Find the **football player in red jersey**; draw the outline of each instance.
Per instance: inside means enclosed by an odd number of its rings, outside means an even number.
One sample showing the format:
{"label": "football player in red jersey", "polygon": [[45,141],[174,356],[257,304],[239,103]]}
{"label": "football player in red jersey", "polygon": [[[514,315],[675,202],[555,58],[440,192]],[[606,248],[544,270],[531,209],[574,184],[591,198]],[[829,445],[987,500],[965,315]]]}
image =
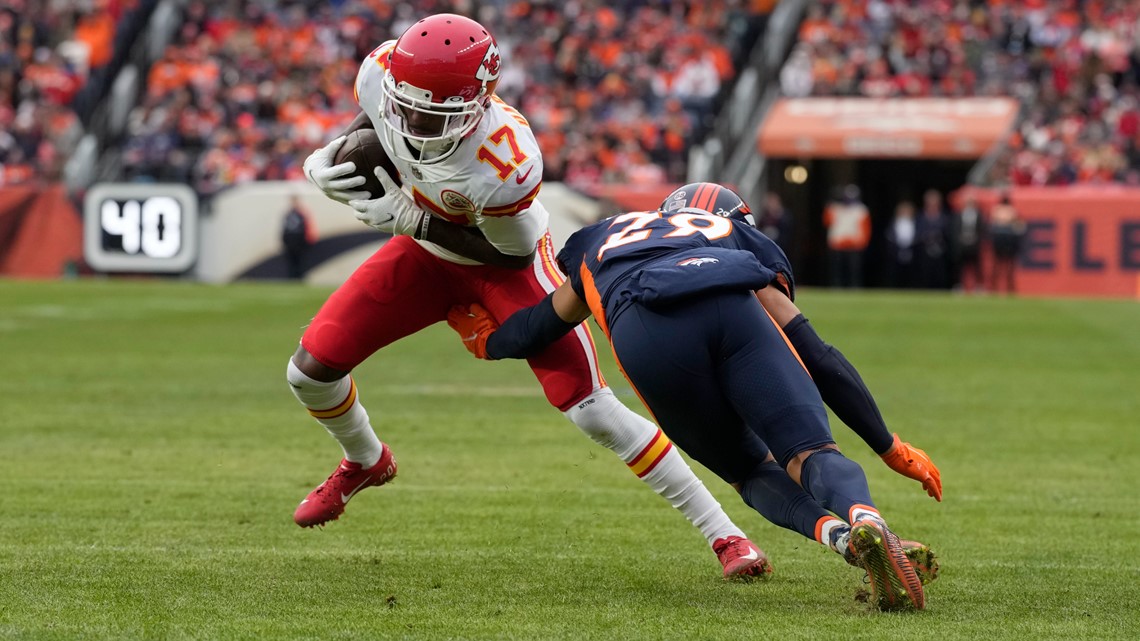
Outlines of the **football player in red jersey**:
{"label": "football player in red jersey", "polygon": [[[625,213],[585,227],[571,236],[557,258],[569,279],[542,302],[512,315],[496,331],[495,322],[478,306],[456,308],[449,315],[449,324],[459,332],[470,352],[483,359],[522,358],[558,338],[592,315],[611,343],[622,370],[644,404],[677,445],[739,491],[745,502],[771,521],[824,544],[867,570],[876,606],[885,609],[924,608],[923,578],[931,580],[936,569],[918,567],[931,559],[924,545],[901,541],[887,526],[873,501],[861,466],[840,454],[829,429],[824,401],[841,410],[869,411],[874,404],[854,369],[832,348],[798,351],[763,299],[783,297],[793,311],[794,282],[785,255],[773,241],[757,230],[750,209],[735,192],[714,183],[695,183],[674,191],[657,211]],[[940,475],[928,456],[888,433],[882,421],[864,417],[864,423],[852,427],[869,442],[885,441],[898,455],[882,457],[898,473],[921,482],[933,497],[941,499]],[[865,398],[854,399],[857,388]]]}
{"label": "football player in red jersey", "polygon": [[[364,263],[327,300],[304,333],[288,365],[287,378],[297,398],[341,445],[345,457],[331,476],[304,499],[293,517],[304,528],[336,520],[356,491],[388,482],[398,471],[392,450],[378,439],[349,372],[382,347],[446,318],[451,306],[478,303],[497,319],[505,319],[517,310],[540,301],[564,280],[555,266],[546,212],[538,198],[542,176],[542,157],[525,117],[493,95],[503,65],[494,39],[479,23],[459,15],[439,14],[414,23],[397,40],[383,43],[363,61],[353,88],[362,111],[348,129],[374,128],[400,175],[399,185],[381,168],[374,172],[386,190],[378,199],[356,189],[364,182],[353,163],[332,164],[343,136],[316,151],[304,162],[305,175],[331,198],[352,206],[360,220],[394,237]],[[592,335],[582,326],[528,359],[549,401],[590,438],[614,452],[634,474],[683,513],[706,538],[722,564],[724,577],[762,575],[769,571],[765,554],[731,521],[658,427],[620,403],[600,375]]]}

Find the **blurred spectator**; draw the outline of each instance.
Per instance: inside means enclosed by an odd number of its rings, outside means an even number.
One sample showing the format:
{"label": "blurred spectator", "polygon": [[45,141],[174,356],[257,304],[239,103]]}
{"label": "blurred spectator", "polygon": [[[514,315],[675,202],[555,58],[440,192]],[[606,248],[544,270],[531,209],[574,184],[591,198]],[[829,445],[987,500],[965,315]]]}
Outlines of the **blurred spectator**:
{"label": "blurred spectator", "polygon": [[314,231],[310,222],[308,214],[303,209],[297,196],[291,196],[289,208],[283,218],[282,227],[282,241],[288,279],[302,279],[308,268],[308,256],[309,250],[315,239]]}
{"label": "blurred spectator", "polygon": [[857,95],[877,97],[946,97],[1008,95],[1020,100],[1026,110],[1005,151],[991,169],[989,181],[997,184],[1052,185],[1140,180],[1140,15],[1136,3],[1117,0],[1035,0],[1031,2],[982,2],[975,0],[824,0],[811,6],[800,28],[799,44],[780,76],[786,95]]}
{"label": "blurred spectator", "polygon": [[871,233],[871,219],[867,208],[860,198],[861,194],[857,185],[849,184],[843,188],[839,198],[828,204],[824,211],[823,222],[827,230],[827,237],[832,287],[859,288],[863,286],[863,254],[869,242]]}
{"label": "blurred spectator", "polygon": [[70,106],[92,69],[106,63],[113,38],[114,16],[123,8],[105,0],[90,2],[43,2],[23,0],[6,0],[0,4],[0,185],[59,179],[65,161],[83,133],[78,118]]}
{"label": "blurred spectator", "polygon": [[1016,292],[1015,276],[1016,262],[1019,256],[1025,232],[1025,224],[1012,204],[1008,193],[1002,195],[999,201],[992,209],[989,233],[993,256],[993,263],[990,275],[990,290],[996,292],[1002,290],[1011,295]]}
{"label": "blurred spectator", "polygon": [[598,182],[648,183],[685,181],[688,147],[711,127],[725,86],[735,78],[734,60],[751,46],[759,22],[772,3],[716,0],[707,3],[575,2],[564,5],[515,1],[426,0],[418,3],[360,0],[332,3],[280,0],[271,6],[251,0],[188,1],[183,26],[176,39],[148,74],[147,95],[132,120],[147,139],[132,150],[127,173],[137,180],[159,179],[170,171],[166,161],[178,149],[186,150],[195,187],[205,195],[242,180],[298,179],[300,162],[319,142],[332,138],[357,112],[352,88],[359,62],[380,43],[396,37],[422,16],[443,12],[468,13],[490,28],[504,54],[504,71],[497,92],[527,117],[544,152],[544,178],[575,184]]}
{"label": "blurred spectator", "polygon": [[812,62],[808,48],[800,45],[794,48],[787,61],[781,69],[779,78],[781,90],[784,95],[793,98],[808,96],[812,93],[813,85],[813,75]]}
{"label": "blurred spectator", "polygon": [[916,262],[920,287],[931,289],[942,289],[948,286],[949,253],[948,249],[949,241],[948,227],[941,194],[935,190],[927,190],[923,197],[923,209],[916,225]]}
{"label": "blurred spectator", "polygon": [[85,56],[86,68],[99,68],[110,62],[113,52],[113,43],[115,32],[115,17],[110,9],[111,0],[99,0],[91,3],[73,3],[80,6],[74,30],[73,39]]}
{"label": "blurred spectator", "polygon": [[984,286],[981,258],[981,246],[986,235],[985,224],[982,212],[973,196],[967,196],[962,207],[952,219],[951,230],[952,264],[956,286],[967,292],[978,290]]}
{"label": "blurred spectator", "polygon": [[915,286],[915,246],[916,232],[915,207],[911,201],[902,201],[896,205],[894,217],[886,233],[888,253],[887,272],[887,286],[893,288],[910,288]]}
{"label": "blurred spectator", "polygon": [[792,252],[793,235],[792,228],[793,223],[791,217],[782,203],[779,194],[773,191],[768,191],[765,196],[764,204],[761,210],[756,213],[757,219],[757,228],[767,236],[777,243],[784,252],[790,257]]}

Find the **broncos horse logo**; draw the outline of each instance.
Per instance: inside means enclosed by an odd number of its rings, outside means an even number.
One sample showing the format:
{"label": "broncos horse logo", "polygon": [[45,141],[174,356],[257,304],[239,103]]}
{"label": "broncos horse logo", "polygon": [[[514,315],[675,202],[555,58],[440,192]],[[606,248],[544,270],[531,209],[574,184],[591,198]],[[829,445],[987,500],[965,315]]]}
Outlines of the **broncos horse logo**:
{"label": "broncos horse logo", "polygon": [[719,259],[710,257],[693,257],[682,260],[677,263],[678,266],[699,266],[707,264],[711,264],[720,263]]}

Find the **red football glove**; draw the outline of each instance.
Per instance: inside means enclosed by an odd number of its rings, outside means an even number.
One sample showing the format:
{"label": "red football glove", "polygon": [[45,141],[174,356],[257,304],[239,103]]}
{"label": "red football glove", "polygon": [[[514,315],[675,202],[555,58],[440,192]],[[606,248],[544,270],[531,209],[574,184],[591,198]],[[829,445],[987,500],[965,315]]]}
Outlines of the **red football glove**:
{"label": "red football glove", "polygon": [[466,349],[479,359],[489,359],[486,350],[486,343],[490,334],[496,330],[498,325],[488,312],[479,305],[474,303],[469,306],[457,305],[450,309],[447,318],[448,325],[460,335]]}
{"label": "red football glove", "polygon": [[920,482],[929,495],[940,502],[942,497],[942,488],[939,470],[924,451],[901,441],[898,435],[894,433],[894,442],[891,448],[881,457],[888,466],[899,474]]}

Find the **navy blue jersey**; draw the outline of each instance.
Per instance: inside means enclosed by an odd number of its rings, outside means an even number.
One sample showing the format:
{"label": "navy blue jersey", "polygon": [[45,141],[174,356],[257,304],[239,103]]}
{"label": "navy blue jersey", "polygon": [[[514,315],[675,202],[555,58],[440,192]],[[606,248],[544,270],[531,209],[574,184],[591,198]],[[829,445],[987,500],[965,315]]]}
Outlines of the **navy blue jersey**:
{"label": "navy blue jersey", "polygon": [[558,256],[558,262],[569,278],[576,294],[587,303],[604,332],[630,302],[652,303],[679,299],[699,292],[736,288],[758,289],[774,282],[790,296],[795,292],[792,271],[784,252],[768,237],[745,223],[722,217],[690,213],[664,215],[660,212],[638,212],[619,215],[583,228],[570,237]]}

